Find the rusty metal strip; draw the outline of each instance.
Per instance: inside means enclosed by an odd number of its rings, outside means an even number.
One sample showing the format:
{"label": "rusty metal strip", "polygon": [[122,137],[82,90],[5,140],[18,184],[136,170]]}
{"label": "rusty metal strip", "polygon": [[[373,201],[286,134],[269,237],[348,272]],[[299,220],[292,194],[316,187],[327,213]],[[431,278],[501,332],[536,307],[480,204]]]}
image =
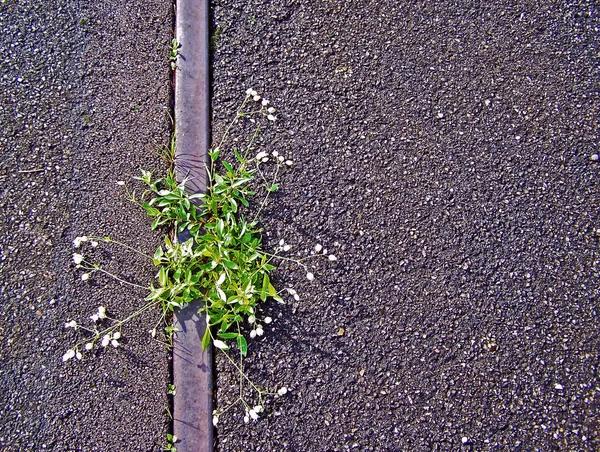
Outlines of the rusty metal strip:
{"label": "rusty metal strip", "polygon": [[[176,38],[180,44],[175,73],[175,136],[176,140],[175,173],[178,181],[187,180],[186,189],[189,193],[203,192],[207,185],[206,162],[210,139],[209,38],[209,0],[177,0],[176,13]],[[178,438],[176,445],[178,452],[200,452],[213,450],[214,432],[212,421],[213,399],[213,370],[212,349],[202,351],[201,342],[206,326],[204,316],[196,314],[201,302],[195,302],[175,314],[174,325],[179,331],[175,334],[173,344],[173,376],[176,389],[173,411],[173,432]]]}

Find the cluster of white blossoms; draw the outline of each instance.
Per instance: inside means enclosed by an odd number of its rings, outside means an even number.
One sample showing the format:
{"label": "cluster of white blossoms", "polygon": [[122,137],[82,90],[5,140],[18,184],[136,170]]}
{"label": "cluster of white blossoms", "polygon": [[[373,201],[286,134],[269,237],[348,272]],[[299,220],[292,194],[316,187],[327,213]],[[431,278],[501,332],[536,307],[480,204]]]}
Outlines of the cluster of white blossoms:
{"label": "cluster of white blossoms", "polygon": [[[253,326],[253,328],[250,332],[250,338],[254,339],[258,336],[262,336],[264,333],[264,329],[262,325],[258,323],[257,324],[256,317],[252,315],[248,317],[248,323]],[[267,316],[263,320],[264,324],[269,324],[272,322],[272,318]]]}
{"label": "cluster of white blossoms", "polygon": [[317,254],[321,254],[325,256],[331,261],[336,261],[337,257],[333,254],[328,254],[327,249],[323,248],[323,246],[319,244],[316,244],[314,248],[314,253]]}
{"label": "cluster of white blossoms", "polygon": [[255,159],[259,163],[264,163],[268,162],[272,159],[276,163],[282,165],[284,164],[288,166],[292,166],[294,164],[293,160],[284,158],[286,157],[280,155],[278,151],[273,151],[270,155],[265,151],[261,151],[256,154]]}
{"label": "cluster of white blossoms", "polygon": [[90,319],[94,322],[98,322],[100,320],[106,319],[107,318],[106,314],[106,310],[104,306],[99,306],[97,312],[91,316],[90,315]]}
{"label": "cluster of white blossoms", "polygon": [[261,97],[254,89],[250,88],[246,90],[246,95],[253,98],[251,99],[255,102],[261,102],[262,109],[266,109],[264,113],[269,121],[276,121],[277,117],[273,115],[276,111],[276,109],[272,107],[269,107],[270,102],[266,99]]}
{"label": "cluster of white blossoms", "polygon": [[[84,346],[85,350],[90,351],[94,348],[94,341],[100,338],[101,333],[94,327],[93,329],[85,327],[79,324],[74,320],[65,323],[65,328],[71,328],[76,329],[81,328],[95,335],[91,342],[87,342]],[[119,340],[122,334],[118,331],[114,331],[103,335],[100,344],[103,348],[111,345],[116,348],[120,345]],[[106,313],[106,308],[103,306],[99,306],[97,310],[90,318],[94,323],[96,323],[105,319],[110,319]],[[67,361],[75,356],[79,360],[81,360],[83,356],[77,345],[74,348],[67,351],[63,356],[63,361]]]}
{"label": "cluster of white blossoms", "polygon": [[86,236],[79,236],[81,237],[76,237],[73,242],[73,246],[76,248],[80,247],[82,243],[87,242],[89,241],[92,247],[96,247],[98,246],[98,242],[89,238]]}
{"label": "cluster of white blossoms", "polygon": [[[83,244],[81,243],[89,242],[92,247],[98,247],[98,241],[91,239],[86,236],[81,236],[75,238],[73,242],[73,247],[78,248]],[[85,259],[83,255],[75,252],[72,256],[73,261],[76,265],[76,268],[81,268],[83,263],[85,263]],[[85,281],[89,280],[91,273],[83,273],[80,280]],[[88,269],[92,269],[89,266]]]}
{"label": "cluster of white blossoms", "polygon": [[262,405],[259,405],[255,406],[251,409],[246,408],[246,413],[244,417],[244,423],[248,423],[251,419],[255,421],[259,418],[259,413],[263,412],[264,410],[263,406]]}
{"label": "cluster of white blossoms", "polygon": [[[121,344],[117,341],[121,338],[121,333],[117,331],[111,334],[107,334],[103,336],[101,343],[102,348],[103,347],[107,347],[109,344],[116,348]],[[86,347],[87,349],[87,345],[86,343]],[[92,346],[93,348],[93,343]]]}
{"label": "cluster of white blossoms", "polygon": [[[251,420],[255,421],[259,419],[260,413],[264,412],[264,407],[261,405],[257,405],[250,408],[247,406],[245,411],[244,422],[248,424]],[[213,412],[212,424],[216,427],[219,421],[219,413],[216,409]],[[288,393],[288,389],[286,387],[282,387],[276,391],[277,395],[282,397]]]}
{"label": "cluster of white blossoms", "polygon": [[284,239],[281,239],[279,242],[279,247],[276,248],[276,252],[284,251],[285,252],[289,251],[291,249],[291,245],[285,243]]}
{"label": "cluster of white blossoms", "polygon": [[300,298],[296,290],[292,288],[286,288],[285,290],[291,295],[292,295],[295,301],[299,301],[300,299]]}

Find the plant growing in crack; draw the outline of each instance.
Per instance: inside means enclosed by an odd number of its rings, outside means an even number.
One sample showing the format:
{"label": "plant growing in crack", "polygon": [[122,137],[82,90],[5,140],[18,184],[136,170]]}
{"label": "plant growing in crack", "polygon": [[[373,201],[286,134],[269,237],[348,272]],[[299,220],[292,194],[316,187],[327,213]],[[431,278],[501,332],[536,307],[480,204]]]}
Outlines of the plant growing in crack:
{"label": "plant growing in crack", "polygon": [[175,38],[171,40],[171,41],[169,49],[169,58],[172,71],[173,70],[175,70],[177,66],[177,59],[179,55],[179,49],[181,45],[178,40]]}
{"label": "plant growing in crack", "polygon": [[[305,271],[307,280],[311,281],[315,278],[305,262],[307,258],[322,257],[334,262],[336,255],[328,255],[321,245],[315,245],[315,254],[299,259],[285,255],[293,247],[282,240],[272,253],[262,248],[262,230],[259,224],[259,217],[271,194],[279,189],[278,181],[282,173],[294,166],[294,162],[275,151],[256,150],[255,141],[263,123],[275,122],[275,109],[253,90],[247,90],[245,98],[217,146],[209,151],[209,185],[205,193],[188,194],[185,189],[186,181],[176,182],[173,166],[174,143],[160,154],[172,163],[165,177],[155,179],[151,172],[142,170],[139,178],[147,187],[140,196],[127,192],[130,199],[142,207],[152,219],[152,229],[167,226],[173,231],[173,238],[168,237],[152,256],[147,256],[159,269],[155,281],[149,288],[125,280],[88,261],[79,252],[72,255],[75,265],[85,271],[81,277],[85,282],[98,272],[116,279],[121,283],[148,290],[145,305],[124,320],[110,319],[103,306],[92,316],[93,328],[87,328],[72,320],[65,326],[83,330],[86,337],[65,353],[62,360],[83,359],[82,349],[91,350],[98,345],[118,347],[122,325],[136,315],[155,306],[161,306],[164,319],[169,319],[172,312],[196,300],[204,302],[198,312],[206,317],[207,328],[201,343],[205,349],[211,343],[223,354],[239,374],[239,397],[227,406],[213,412],[213,425],[217,425],[220,416],[239,403],[245,410],[244,421],[257,420],[264,410],[263,398],[268,395],[282,397],[289,391],[285,386],[269,392],[255,384],[244,371],[244,358],[247,354],[249,341],[263,335],[272,318],[261,314],[260,305],[270,298],[283,304],[283,296],[272,284],[270,274],[278,261],[290,261]],[[245,149],[232,148],[235,164],[222,160],[221,154],[232,129],[243,118],[249,119],[255,128]],[[73,243],[76,248],[88,243],[94,248],[103,243],[120,245],[130,251],[139,252],[129,246],[106,237],[77,237]],[[177,234],[187,230],[192,237],[183,243],[176,240]],[[257,200],[258,207],[248,220],[252,196]],[[295,289],[286,287],[287,294],[296,300],[300,298]],[[250,401],[244,395],[247,388],[255,394]],[[165,330],[168,340],[174,327],[167,325]],[[230,354],[232,349],[237,350],[237,359]],[[157,334],[154,326],[151,335]]]}

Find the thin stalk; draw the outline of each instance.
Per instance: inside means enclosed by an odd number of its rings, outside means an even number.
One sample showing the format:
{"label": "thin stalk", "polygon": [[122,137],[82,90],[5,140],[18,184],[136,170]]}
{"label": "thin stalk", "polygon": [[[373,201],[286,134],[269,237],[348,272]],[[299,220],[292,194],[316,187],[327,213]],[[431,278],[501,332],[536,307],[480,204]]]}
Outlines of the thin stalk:
{"label": "thin stalk", "polygon": [[[265,205],[271,193],[268,189],[267,193],[260,206],[255,216],[254,217],[253,221],[256,221],[261,212]],[[271,186],[274,184],[277,179],[278,174],[280,166],[278,163],[277,166],[271,185]]]}
{"label": "thin stalk", "polygon": [[145,290],[149,288],[138,284],[129,282],[105,270],[98,266],[94,266],[89,270],[98,271],[99,271],[109,276],[122,283],[127,285]]}
{"label": "thin stalk", "polygon": [[107,243],[114,243],[125,248],[138,254],[151,260],[153,260],[153,258],[138,250],[122,242],[113,239],[108,237],[90,237],[90,239],[94,239],[101,240]]}

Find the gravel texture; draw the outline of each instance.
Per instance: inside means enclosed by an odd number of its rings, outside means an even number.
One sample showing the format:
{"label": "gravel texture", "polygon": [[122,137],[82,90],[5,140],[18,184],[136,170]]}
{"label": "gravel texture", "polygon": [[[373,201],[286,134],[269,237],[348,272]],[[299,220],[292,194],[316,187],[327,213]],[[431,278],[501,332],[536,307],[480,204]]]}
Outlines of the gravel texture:
{"label": "gravel texture", "polygon": [[[3,131],[0,137],[0,305],[0,443],[1,451],[50,450],[161,450],[169,426],[167,386],[169,379],[169,359],[161,343],[153,342],[148,332],[159,319],[159,312],[147,313],[123,328],[122,347],[85,354],[84,361],[63,363],[60,357],[82,335],[63,326],[70,319],[90,325],[89,316],[102,304],[111,316],[121,318],[143,303],[144,292],[121,285],[96,274],[87,283],[81,283],[81,271],[74,269],[72,240],[78,235],[108,235],[152,254],[164,233],[150,233],[149,221],[141,210],[128,201],[123,188],[115,183],[121,180],[139,188],[131,179],[141,166],[150,170],[163,167],[151,149],[168,142],[171,126],[168,114],[171,87],[168,48],[173,26],[172,4],[165,0],[83,2],[64,0],[25,1],[2,0],[0,4],[0,121]],[[116,247],[99,246],[95,251],[89,245],[79,250],[90,260],[99,261],[129,281],[149,285],[155,273],[151,263]]]}
{"label": "gravel texture", "polygon": [[[248,86],[260,91],[278,108],[278,122],[264,131],[259,148],[292,156],[297,166],[284,176],[279,194],[266,208],[264,224],[270,248],[283,238],[303,257],[318,242],[339,256],[337,263],[320,262],[314,266],[315,281],[309,284],[302,270],[283,265],[277,275],[278,287],[295,287],[302,299],[264,306],[274,320],[260,340],[252,341],[247,362],[250,377],[271,390],[286,386],[291,390],[285,397],[271,399],[261,420],[245,426],[241,409],[230,411],[218,420],[219,451],[259,450],[596,450],[600,449],[599,312],[600,235],[598,138],[600,9],[596,2],[415,2],[216,0],[213,7],[215,41],[213,83],[214,135],[219,137]],[[223,407],[237,396],[237,377],[225,359],[217,357],[217,405]]]}

